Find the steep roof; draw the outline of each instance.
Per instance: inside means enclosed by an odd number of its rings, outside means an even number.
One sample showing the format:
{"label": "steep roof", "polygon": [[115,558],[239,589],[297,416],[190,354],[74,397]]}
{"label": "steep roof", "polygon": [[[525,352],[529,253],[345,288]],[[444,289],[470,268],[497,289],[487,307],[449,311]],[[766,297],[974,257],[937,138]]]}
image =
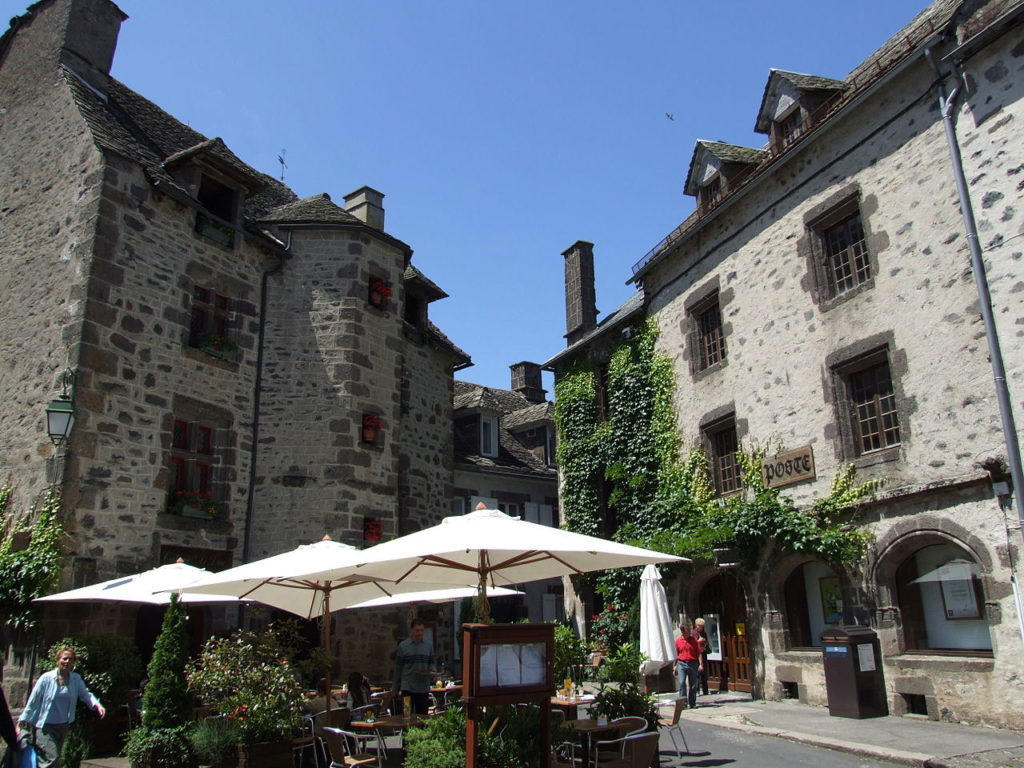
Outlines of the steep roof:
{"label": "steep roof", "polygon": [[330,196],[326,193],[322,193],[288,203],[275,207],[259,218],[261,222],[271,224],[322,223],[355,224],[361,223],[359,219],[346,211],[331,200]]}
{"label": "steep roof", "polygon": [[499,451],[496,457],[480,456],[477,445],[467,445],[456,430],[455,453],[456,463],[471,466],[477,469],[502,473],[533,475],[554,480],[557,476],[557,471],[548,465],[522,444],[513,431],[529,424],[536,425],[553,420],[553,404],[547,401],[543,403],[532,403],[523,395],[515,391],[489,387],[462,381],[455,380],[453,403],[457,421],[460,411],[481,409],[499,414]]}
{"label": "steep roof", "polygon": [[769,133],[773,118],[773,105],[777,97],[778,92],[788,83],[794,88],[801,91],[812,91],[841,92],[849,86],[843,81],[829,78],[777,69],[771,69],[767,80],[755,123],[755,132]]}
{"label": "steep roof", "polygon": [[577,352],[587,348],[594,340],[624,326],[632,319],[642,314],[644,306],[644,296],[642,292],[636,292],[614,311],[600,321],[596,327],[584,336],[542,364],[542,368],[549,369],[557,366]]}
{"label": "steep roof", "polygon": [[[975,6],[966,0],[936,0],[925,9],[850,72],[842,81],[844,88],[842,95],[833,102],[827,114],[822,116],[817,125],[829,120],[904,60],[922,50],[928,42],[957,23],[959,11],[971,12]],[[700,229],[704,220],[712,218],[696,211],[644,255],[633,267],[630,282],[638,281],[652,264],[673,249],[675,245]],[[784,155],[800,142],[794,142],[778,153],[771,154],[757,171],[744,181],[748,183],[759,177],[774,164],[775,159]]]}
{"label": "steep roof", "polygon": [[766,150],[751,148],[727,143],[704,140],[698,140],[695,147],[687,173],[684,189],[686,194],[697,195],[700,180],[697,176],[709,155],[723,163],[740,164],[750,166],[757,166],[771,155]]}

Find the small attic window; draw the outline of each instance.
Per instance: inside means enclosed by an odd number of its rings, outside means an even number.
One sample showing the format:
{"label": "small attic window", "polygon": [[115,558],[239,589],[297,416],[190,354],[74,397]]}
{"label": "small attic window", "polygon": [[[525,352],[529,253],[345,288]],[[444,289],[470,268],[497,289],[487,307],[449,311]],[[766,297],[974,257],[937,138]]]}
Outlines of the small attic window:
{"label": "small attic window", "polygon": [[197,197],[199,201],[208,212],[230,223],[234,223],[237,204],[237,191],[231,187],[209,176],[203,175],[200,184]]}
{"label": "small attic window", "polygon": [[705,208],[710,208],[717,204],[722,198],[723,194],[723,188],[721,175],[717,175],[699,189],[699,198],[701,206]]}
{"label": "small attic window", "polygon": [[776,142],[780,149],[787,146],[796,140],[802,134],[804,122],[801,110],[798,105],[787,115],[776,122]]}

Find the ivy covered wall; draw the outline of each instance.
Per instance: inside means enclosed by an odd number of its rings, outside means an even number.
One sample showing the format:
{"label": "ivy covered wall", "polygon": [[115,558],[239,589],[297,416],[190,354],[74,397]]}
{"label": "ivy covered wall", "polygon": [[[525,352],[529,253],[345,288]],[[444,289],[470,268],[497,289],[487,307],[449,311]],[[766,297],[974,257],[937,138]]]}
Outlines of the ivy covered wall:
{"label": "ivy covered wall", "polygon": [[[561,502],[566,528],[591,535],[609,535],[616,540],[696,559],[711,558],[713,549],[731,547],[740,555],[742,567],[754,570],[769,546],[809,554],[831,563],[855,564],[863,559],[870,540],[869,532],[851,525],[859,502],[873,495],[879,483],[856,484],[853,466],[841,468],[834,479],[830,494],[807,507],[799,507],[778,489],[764,487],[761,464],[771,445],[742,445],[738,456],[744,485],[739,493],[717,498],[710,480],[707,457],[700,447],[683,444],[673,405],[675,382],[670,359],[656,353],[657,326],[649,319],[627,339],[617,339],[606,351],[605,414],[600,414],[596,355],[580,358],[559,374],[555,389],[555,413],[559,436],[558,458],[562,479]],[[637,592],[640,569],[618,569],[597,576],[593,584],[609,604],[630,605]]]}

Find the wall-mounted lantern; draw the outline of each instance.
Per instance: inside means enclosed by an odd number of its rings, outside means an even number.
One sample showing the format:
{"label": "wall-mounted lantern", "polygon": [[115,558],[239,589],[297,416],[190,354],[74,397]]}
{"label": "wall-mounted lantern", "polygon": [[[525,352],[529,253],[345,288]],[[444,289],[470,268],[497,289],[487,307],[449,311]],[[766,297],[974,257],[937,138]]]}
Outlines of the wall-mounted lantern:
{"label": "wall-mounted lantern", "polygon": [[45,411],[46,415],[47,432],[53,444],[59,448],[66,441],[74,426],[74,415],[72,398],[68,387],[73,387],[74,379],[74,372],[67,368],[62,375],[62,393],[56,398],[50,402]]}

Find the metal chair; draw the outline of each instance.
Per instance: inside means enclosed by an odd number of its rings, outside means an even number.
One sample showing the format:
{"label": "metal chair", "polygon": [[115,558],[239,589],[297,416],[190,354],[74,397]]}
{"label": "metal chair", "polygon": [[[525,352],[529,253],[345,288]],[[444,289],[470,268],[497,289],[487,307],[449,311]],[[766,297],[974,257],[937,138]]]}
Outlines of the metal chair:
{"label": "metal chair", "polygon": [[609,760],[616,756],[611,753],[613,749],[618,750],[618,756],[622,758],[622,750],[624,746],[622,740],[626,737],[644,733],[648,727],[648,723],[645,718],[637,716],[626,716],[609,721],[609,727],[616,729],[617,735],[615,739],[598,741],[593,746],[593,764],[598,764],[603,760]]}
{"label": "metal chair", "polygon": [[659,732],[646,732],[631,735],[607,742],[599,742],[595,746],[605,745],[606,750],[605,754],[611,754],[611,758],[596,760],[593,764],[595,768],[649,768],[658,752]]}
{"label": "metal chair", "polygon": [[681,712],[687,707],[687,702],[685,698],[677,698],[674,702],[673,714],[671,719],[660,718],[658,722],[659,726],[659,732],[663,730],[667,731],[672,741],[677,756],[681,757],[683,753],[679,748],[677,737],[682,739],[683,746],[685,747],[685,754],[689,755],[690,753],[681,724]]}
{"label": "metal chair", "polygon": [[357,766],[368,765],[376,763],[378,767],[382,766],[382,758],[379,752],[375,755],[367,752],[357,752],[355,746],[350,746],[358,743],[359,736],[352,732],[325,725],[322,729],[322,736],[328,747],[330,760],[329,768],[346,768],[350,766]]}
{"label": "metal chair", "polygon": [[[349,722],[356,721],[365,721],[370,714],[375,719],[380,717],[383,710],[383,703],[372,703],[351,710],[351,717]],[[383,755],[386,760],[387,752],[384,734],[379,727],[373,727],[373,734],[364,734],[360,737],[365,740],[374,739],[377,741],[378,749],[378,753]]]}

